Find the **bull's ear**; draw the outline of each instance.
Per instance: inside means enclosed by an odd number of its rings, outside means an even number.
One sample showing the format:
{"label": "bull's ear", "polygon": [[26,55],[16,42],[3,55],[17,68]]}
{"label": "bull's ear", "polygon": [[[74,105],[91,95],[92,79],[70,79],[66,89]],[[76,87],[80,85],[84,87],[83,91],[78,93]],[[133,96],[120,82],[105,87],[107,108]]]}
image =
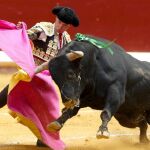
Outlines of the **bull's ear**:
{"label": "bull's ear", "polygon": [[66,58],[67,57],[69,61],[72,61],[78,58],[80,58],[84,56],[84,53],[81,51],[72,51],[71,49],[71,52],[66,54]]}

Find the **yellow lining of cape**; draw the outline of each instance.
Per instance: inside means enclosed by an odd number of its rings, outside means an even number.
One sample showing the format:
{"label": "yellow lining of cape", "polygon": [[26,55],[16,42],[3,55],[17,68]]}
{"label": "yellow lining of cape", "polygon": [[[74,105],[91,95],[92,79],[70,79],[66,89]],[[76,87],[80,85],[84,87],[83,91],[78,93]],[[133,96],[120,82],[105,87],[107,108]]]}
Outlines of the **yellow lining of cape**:
{"label": "yellow lining of cape", "polygon": [[[42,140],[41,134],[40,134],[39,130],[32,121],[20,114],[9,109],[9,113],[12,117],[16,119],[18,123],[20,123],[28,127],[38,139]],[[18,81],[23,81],[30,82],[31,80],[30,76],[23,70],[22,69],[18,67],[18,70],[12,77],[9,84],[8,95],[12,89],[20,82]]]}
{"label": "yellow lining of cape", "polygon": [[9,114],[15,119],[16,119],[18,123],[20,123],[29,128],[32,132],[38,139],[42,140],[42,138],[39,130],[32,121],[28,119],[22,115],[11,110],[9,110]]}
{"label": "yellow lining of cape", "polygon": [[[14,118],[18,121],[17,122],[22,124],[29,128],[32,132],[38,139],[42,140],[42,138],[39,130],[32,121],[20,114],[9,109],[9,114]],[[12,89],[17,85],[20,80],[24,81],[29,82],[32,80],[28,74],[23,70],[20,68],[18,68],[18,72],[15,73],[12,77],[9,84],[8,95]],[[62,109],[64,106],[62,104],[61,96],[60,91],[57,85],[54,81],[53,79],[53,81],[54,85],[56,90],[58,94],[59,100],[59,107]],[[60,110],[59,113],[60,114],[61,114]]]}
{"label": "yellow lining of cape", "polygon": [[20,68],[18,68],[18,70],[12,77],[9,84],[8,95],[12,89],[17,85],[20,80],[28,82],[32,81],[31,80],[30,76],[23,70]]}

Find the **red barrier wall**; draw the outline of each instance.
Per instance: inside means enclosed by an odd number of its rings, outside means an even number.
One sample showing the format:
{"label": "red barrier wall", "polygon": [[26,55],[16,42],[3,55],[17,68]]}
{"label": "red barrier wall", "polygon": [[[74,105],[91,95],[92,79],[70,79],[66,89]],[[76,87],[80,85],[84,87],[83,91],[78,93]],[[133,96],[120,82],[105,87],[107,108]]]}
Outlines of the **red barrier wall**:
{"label": "red barrier wall", "polygon": [[77,32],[85,33],[105,38],[111,40],[115,39],[117,43],[124,47],[128,51],[150,51],[150,0],[0,0],[0,18],[6,20],[16,23],[19,21],[23,21],[27,23],[29,28],[37,22],[42,21],[54,21],[54,17],[51,13],[50,9],[59,4],[60,5],[69,6],[75,9],[79,16],[81,21],[80,27],[71,29],[70,32],[72,36]]}

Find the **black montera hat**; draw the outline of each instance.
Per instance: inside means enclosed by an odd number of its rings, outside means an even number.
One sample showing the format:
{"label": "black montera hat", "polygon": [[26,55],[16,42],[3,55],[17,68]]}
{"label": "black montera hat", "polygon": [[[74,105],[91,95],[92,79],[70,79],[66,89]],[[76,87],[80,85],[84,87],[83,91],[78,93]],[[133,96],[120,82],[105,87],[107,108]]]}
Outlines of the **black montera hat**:
{"label": "black montera hat", "polygon": [[71,24],[75,27],[79,26],[79,19],[75,13],[73,9],[72,11],[72,9],[68,7],[57,6],[52,9],[52,13],[58,17],[61,21],[67,24]]}

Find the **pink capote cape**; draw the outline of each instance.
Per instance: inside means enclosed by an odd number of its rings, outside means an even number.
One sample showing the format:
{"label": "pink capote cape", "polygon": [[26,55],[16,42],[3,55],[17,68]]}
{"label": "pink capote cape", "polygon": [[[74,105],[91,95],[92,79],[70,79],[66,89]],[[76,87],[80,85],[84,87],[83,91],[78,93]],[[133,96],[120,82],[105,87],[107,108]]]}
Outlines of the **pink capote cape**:
{"label": "pink capote cape", "polygon": [[11,87],[8,94],[8,108],[14,112],[19,116],[21,116],[21,123],[29,127],[36,136],[51,148],[55,150],[62,150],[66,147],[63,142],[60,138],[59,132],[54,133],[50,133],[47,129],[47,125],[52,121],[58,118],[60,114],[59,113],[59,91],[56,86],[51,77],[51,76],[44,73],[40,73],[34,76],[34,72],[35,66],[29,39],[26,30],[26,26],[24,22],[22,29],[17,29],[15,24],[2,20],[0,20],[0,47],[21,69],[21,71],[17,71],[20,73],[16,73],[12,79],[10,87]]}

